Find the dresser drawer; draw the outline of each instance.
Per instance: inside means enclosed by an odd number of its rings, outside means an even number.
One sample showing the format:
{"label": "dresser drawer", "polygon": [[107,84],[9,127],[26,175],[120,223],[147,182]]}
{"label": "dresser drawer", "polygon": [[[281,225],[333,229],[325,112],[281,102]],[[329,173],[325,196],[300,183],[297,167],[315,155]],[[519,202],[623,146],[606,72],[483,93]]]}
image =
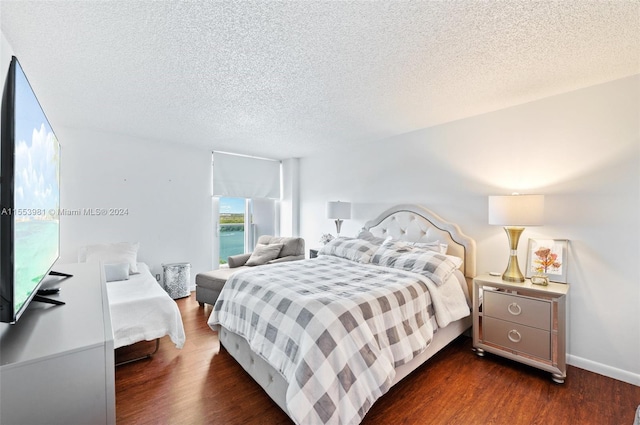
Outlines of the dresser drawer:
{"label": "dresser drawer", "polygon": [[551,303],[545,300],[541,300],[533,299],[507,293],[494,291],[484,291],[483,314],[487,316],[529,326],[548,331],[551,329]]}
{"label": "dresser drawer", "polygon": [[534,356],[547,360],[551,360],[551,339],[550,332],[522,325],[489,317],[485,317],[483,321],[483,339],[485,343],[492,343],[521,353],[525,353]]}

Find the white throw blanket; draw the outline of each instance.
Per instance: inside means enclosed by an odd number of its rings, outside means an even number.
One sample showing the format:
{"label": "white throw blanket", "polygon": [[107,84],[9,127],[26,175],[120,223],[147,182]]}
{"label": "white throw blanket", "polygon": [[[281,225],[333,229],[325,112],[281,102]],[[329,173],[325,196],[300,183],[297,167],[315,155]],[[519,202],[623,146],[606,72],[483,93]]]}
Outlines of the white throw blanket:
{"label": "white throw blanket", "polygon": [[168,335],[177,348],[182,348],[185,341],[185,334],[180,312],[176,303],[160,286],[151,274],[147,265],[143,263],[138,263],[139,274],[131,275],[128,280],[107,282],[107,290],[109,301],[115,348],[125,346],[145,340],[152,340]]}

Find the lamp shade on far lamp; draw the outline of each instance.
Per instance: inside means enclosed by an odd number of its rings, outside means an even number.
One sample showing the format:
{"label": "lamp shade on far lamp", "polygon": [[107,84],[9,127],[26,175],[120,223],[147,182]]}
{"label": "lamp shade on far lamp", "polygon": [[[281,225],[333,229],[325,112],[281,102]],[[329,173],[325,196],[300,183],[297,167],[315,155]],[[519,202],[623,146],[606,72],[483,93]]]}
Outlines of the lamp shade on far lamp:
{"label": "lamp shade on far lamp", "polygon": [[515,195],[497,196],[489,196],[489,205],[488,212],[490,225],[503,225],[509,239],[510,251],[509,263],[502,277],[503,280],[513,282],[524,282],[524,277],[519,268],[517,256],[517,249],[520,236],[524,230],[524,226],[537,226],[543,224],[544,204],[544,195]]}
{"label": "lamp shade on far lamp", "polygon": [[336,230],[339,237],[342,221],[345,219],[351,219],[351,202],[331,201],[327,203],[327,218],[335,220],[336,226]]}

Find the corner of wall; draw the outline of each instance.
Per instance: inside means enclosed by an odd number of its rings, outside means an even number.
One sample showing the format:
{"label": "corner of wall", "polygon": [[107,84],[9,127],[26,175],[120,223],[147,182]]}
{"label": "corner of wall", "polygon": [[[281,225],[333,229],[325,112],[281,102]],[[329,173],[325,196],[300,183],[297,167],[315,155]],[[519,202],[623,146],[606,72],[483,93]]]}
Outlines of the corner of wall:
{"label": "corner of wall", "polygon": [[629,371],[623,370],[610,366],[573,355],[567,353],[567,363],[572,366],[590,371],[608,377],[635,385],[640,387],[640,374],[633,373]]}
{"label": "corner of wall", "polygon": [[4,85],[4,81],[6,77],[7,70],[9,66],[11,59],[12,55],[14,55],[13,49],[8,42],[3,32],[0,31],[0,71],[3,77],[3,87]]}

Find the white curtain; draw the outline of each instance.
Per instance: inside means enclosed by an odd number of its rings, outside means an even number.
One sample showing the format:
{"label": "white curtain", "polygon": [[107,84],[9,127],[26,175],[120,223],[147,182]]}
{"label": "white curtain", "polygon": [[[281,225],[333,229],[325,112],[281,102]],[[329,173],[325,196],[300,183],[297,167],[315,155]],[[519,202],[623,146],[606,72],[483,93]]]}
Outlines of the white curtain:
{"label": "white curtain", "polygon": [[217,152],[213,152],[213,196],[259,199],[259,198],[280,199],[280,161]]}

